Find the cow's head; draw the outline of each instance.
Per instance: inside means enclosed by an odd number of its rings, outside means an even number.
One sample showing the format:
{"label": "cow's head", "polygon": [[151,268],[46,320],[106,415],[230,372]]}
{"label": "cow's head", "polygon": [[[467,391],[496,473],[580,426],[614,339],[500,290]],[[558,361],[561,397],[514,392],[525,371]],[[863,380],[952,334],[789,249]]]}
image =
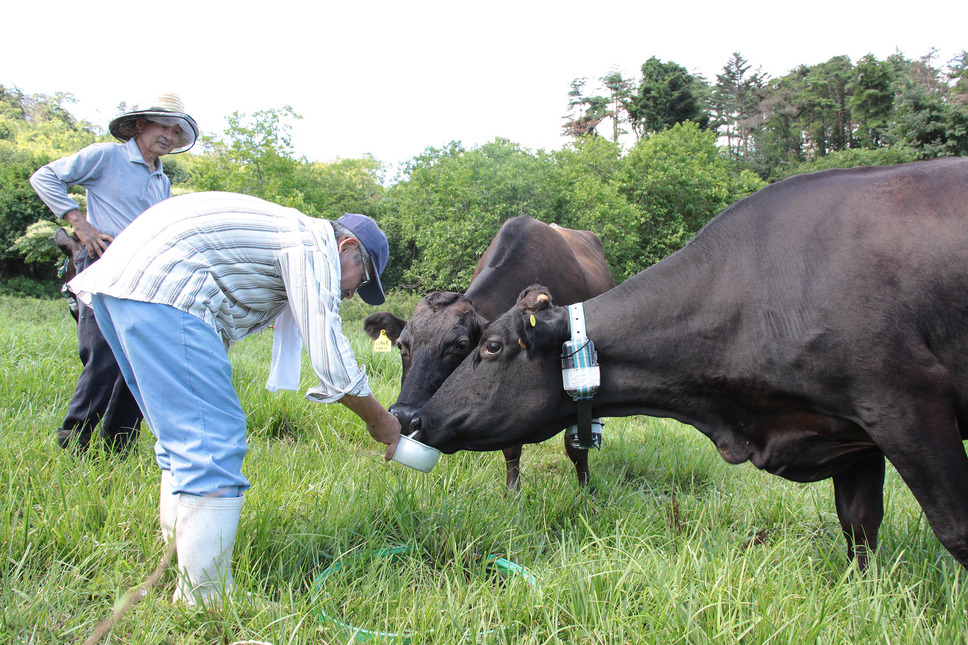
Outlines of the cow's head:
{"label": "cow's head", "polygon": [[60,273],[62,280],[61,292],[67,300],[72,315],[76,321],[79,314],[77,301],[75,297],[67,288],[67,283],[76,276],[75,255],[84,248],[74,233],[68,234],[65,229],[58,227],[54,234],[54,240],[56,245],[66,257]]}
{"label": "cow's head", "polygon": [[411,319],[406,321],[386,312],[373,313],[364,320],[364,329],[371,338],[378,338],[381,330],[386,331],[387,337],[399,348],[402,361],[402,378],[400,394],[390,410],[398,419],[406,434],[414,412],[428,400],[444,381],[470,353],[478,342],[487,321],[478,314],[470,300],[460,293],[435,291],[425,296],[417,306]]}
{"label": "cow's head", "polygon": [[54,234],[54,242],[66,258],[61,275],[62,279],[64,283],[69,282],[76,274],[76,269],[74,261],[75,254],[83,248],[75,234],[68,234],[65,229],[58,227]]}
{"label": "cow's head", "polygon": [[567,308],[553,307],[549,290],[533,285],[521,293],[516,306],[486,327],[475,350],[453,373],[414,417],[410,427],[418,432],[421,441],[449,453],[459,450],[494,450],[522,444],[540,442],[556,434],[574,421],[574,405],[563,390],[560,361],[561,346],[570,335]]}

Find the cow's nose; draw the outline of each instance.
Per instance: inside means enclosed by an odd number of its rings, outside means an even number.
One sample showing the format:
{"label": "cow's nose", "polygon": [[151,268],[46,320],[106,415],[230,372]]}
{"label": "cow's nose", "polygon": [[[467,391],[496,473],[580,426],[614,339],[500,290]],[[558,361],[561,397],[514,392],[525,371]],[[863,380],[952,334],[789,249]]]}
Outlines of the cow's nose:
{"label": "cow's nose", "polygon": [[408,429],[411,423],[414,411],[403,407],[395,406],[391,406],[389,411],[396,417],[400,424],[403,434],[408,434]]}
{"label": "cow's nose", "polygon": [[407,429],[409,436],[413,439],[418,441],[422,441],[421,437],[422,427],[422,422],[420,416],[415,416],[411,420]]}

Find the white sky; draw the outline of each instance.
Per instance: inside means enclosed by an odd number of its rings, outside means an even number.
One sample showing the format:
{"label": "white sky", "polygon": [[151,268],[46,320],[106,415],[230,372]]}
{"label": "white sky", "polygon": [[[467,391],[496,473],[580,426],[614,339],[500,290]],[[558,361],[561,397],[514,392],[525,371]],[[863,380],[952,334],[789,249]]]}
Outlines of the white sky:
{"label": "white sky", "polygon": [[817,64],[842,53],[855,62],[869,52],[881,60],[898,50],[914,60],[937,48],[939,67],[968,47],[968,1],[926,0],[901,4],[882,0],[812,0],[805,2],[766,0],[669,2],[656,0],[492,0],[488,2],[351,0],[335,3],[328,0],[170,0],[158,3],[105,0],[78,2],[26,0],[8,4],[3,11],[5,25],[0,40],[0,84],[30,93],[70,92],[78,99],[73,112],[105,129],[121,100],[130,104],[160,91],[176,91],[204,133],[222,134],[229,114],[290,106],[303,117],[292,129],[295,152],[317,162],[371,154],[382,161],[397,163],[456,139],[469,148],[503,136],[532,150],[557,148],[567,141],[560,134],[572,79],[588,76],[590,84],[614,69],[637,79],[641,65],[651,56],[677,63],[713,82],[735,50],[771,76],[780,76],[801,64]]}

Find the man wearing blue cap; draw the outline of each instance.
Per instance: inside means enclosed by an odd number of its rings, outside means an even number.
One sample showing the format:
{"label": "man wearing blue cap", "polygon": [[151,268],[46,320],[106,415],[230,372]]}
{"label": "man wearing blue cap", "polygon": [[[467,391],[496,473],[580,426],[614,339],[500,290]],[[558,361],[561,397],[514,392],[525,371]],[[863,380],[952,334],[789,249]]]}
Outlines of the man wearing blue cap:
{"label": "man wearing blue cap", "polygon": [[[71,281],[69,288],[94,309],[97,321],[155,437],[156,460],[162,471],[160,503],[162,534],[166,542],[174,536],[181,577],[174,598],[190,604],[221,597],[232,584],[231,559],[244,492],[250,485],[241,470],[246,449],[245,418],[232,383],[228,350],[233,343],[276,322],[276,335],[287,326],[298,343],[294,362],[291,348],[274,346],[274,363],[288,359],[298,367],[299,348],[304,346],[319,383],[305,394],[309,400],[341,403],[362,418],[372,438],[388,446],[384,457],[390,459],[400,435],[400,423],[376,400],[340,326],[339,303],[357,293],[370,305],[382,304],[385,298],[380,278],[389,258],[387,237],[370,217],[348,213],[335,221],[311,218],[295,210],[246,195],[211,192],[174,197],[154,206],[120,233],[98,262]],[[298,387],[298,370],[295,378],[276,375],[283,387]]]}

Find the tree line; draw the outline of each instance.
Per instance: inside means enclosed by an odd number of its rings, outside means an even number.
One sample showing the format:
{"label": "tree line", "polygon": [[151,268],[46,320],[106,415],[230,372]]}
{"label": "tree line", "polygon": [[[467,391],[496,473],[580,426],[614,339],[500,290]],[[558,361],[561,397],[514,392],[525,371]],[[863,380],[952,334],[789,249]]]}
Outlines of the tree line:
{"label": "tree line", "polygon": [[[913,62],[898,54],[882,62],[868,56],[854,65],[844,56],[813,66],[801,66],[780,79],[768,79],[735,53],[713,85],[674,63],[651,58],[643,64],[641,79],[625,79],[615,72],[601,78],[603,94],[589,95],[584,78],[572,83],[563,130],[569,142],[559,150],[530,150],[503,138],[470,149],[457,142],[427,149],[407,162],[393,181],[386,181],[384,164],[371,157],[318,162],[295,156],[290,129],[299,116],[290,106],[228,116],[224,132],[204,135],[192,152],[162,159],[175,193],[212,190],[247,193],[301,210],[310,216],[334,218],[347,211],[373,215],[390,236],[391,261],[383,281],[387,287],[421,292],[433,289],[465,290],[480,255],[506,218],[524,214],[568,227],[592,230],[602,238],[616,280],[622,281],[684,245],[710,218],[735,201],[789,175],[838,166],[889,164],[968,153],[968,54],[964,53],[941,70],[929,56]],[[40,95],[0,86],[0,273],[7,280],[53,281],[57,252],[49,239],[57,223],[26,181],[37,167],[96,141],[112,141],[109,135],[71,115],[71,94]]]}
{"label": "tree line", "polygon": [[881,61],[869,53],[854,64],[844,55],[813,65],[800,65],[782,77],[772,78],[757,69],[738,52],[733,54],[712,83],[675,63],[652,57],[641,66],[641,77],[629,79],[614,71],[598,79],[597,94],[589,91],[586,77],[573,80],[563,132],[572,136],[599,135],[618,141],[621,134],[633,134],[637,140],[689,120],[715,132],[722,148],[729,158],[771,182],[789,175],[790,169],[840,151],[897,148],[916,159],[966,155],[968,148],[968,52],[964,51],[942,65],[936,64],[937,53],[933,51],[918,59],[910,59],[898,52]]}

